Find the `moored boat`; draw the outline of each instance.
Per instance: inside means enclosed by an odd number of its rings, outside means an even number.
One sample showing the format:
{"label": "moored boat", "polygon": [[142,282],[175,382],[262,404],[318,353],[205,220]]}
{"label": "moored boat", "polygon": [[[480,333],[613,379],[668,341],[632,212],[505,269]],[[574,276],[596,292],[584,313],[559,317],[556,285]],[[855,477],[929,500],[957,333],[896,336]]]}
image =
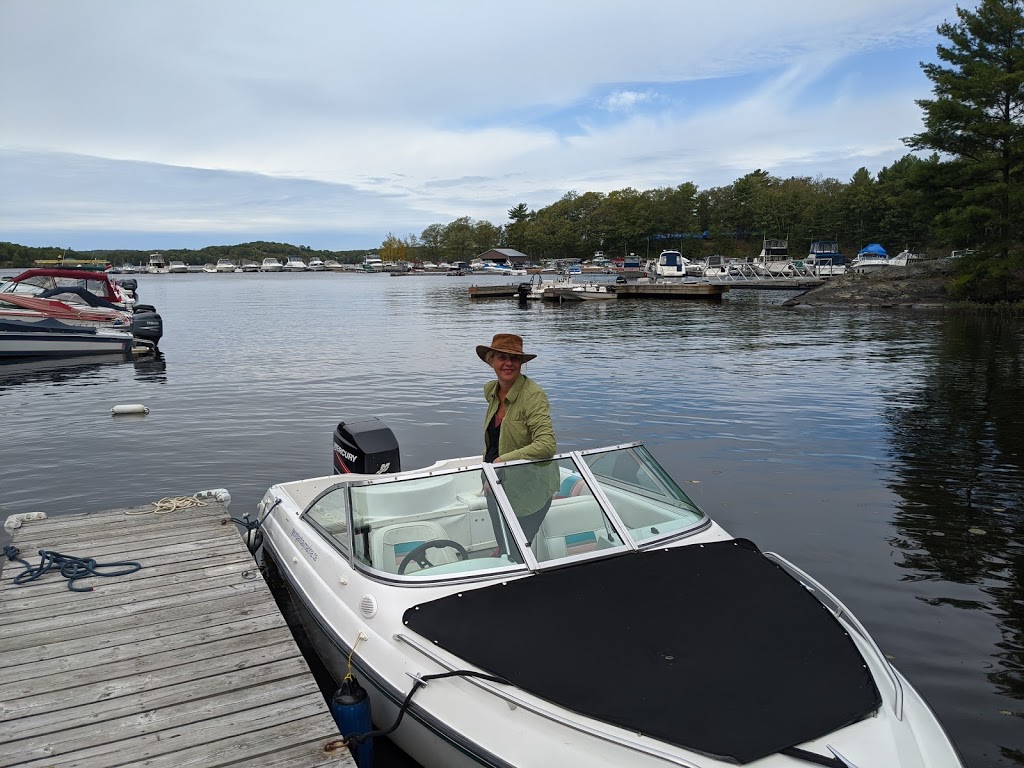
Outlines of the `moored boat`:
{"label": "moored boat", "polygon": [[879,243],[871,243],[863,248],[851,262],[850,267],[853,272],[863,274],[877,271],[891,266],[887,252]]}
{"label": "moored boat", "polygon": [[214,268],[217,273],[234,273],[238,266],[232,261],[228,259],[219,259],[216,263]]}
{"label": "moored boat", "polygon": [[[684,493],[640,442],[569,452],[549,460],[483,464],[478,457],[447,460],[404,472],[392,432],[374,419],[338,425],[334,447],[335,475],[273,485],[258,505],[264,556],[272,581],[279,576],[293,596],[314,647],[337,680],[352,673],[368,692],[377,727],[397,726],[390,738],[424,766],[677,766],[713,768],[754,762],[766,768],[802,768],[809,765],[962,768],[954,746],[917,691],[894,669],[865,629],[827,589],[785,559],[725,532]],[[518,519],[531,513],[544,517],[535,536],[529,541]]]}
{"label": "moored boat", "polygon": [[280,272],[283,270],[283,266],[277,258],[269,257],[263,259],[260,267],[260,271],[265,272]]}
{"label": "moored boat", "polygon": [[303,261],[301,257],[295,256],[288,256],[286,262],[283,267],[283,271],[290,272],[304,272],[308,270],[307,264]]}

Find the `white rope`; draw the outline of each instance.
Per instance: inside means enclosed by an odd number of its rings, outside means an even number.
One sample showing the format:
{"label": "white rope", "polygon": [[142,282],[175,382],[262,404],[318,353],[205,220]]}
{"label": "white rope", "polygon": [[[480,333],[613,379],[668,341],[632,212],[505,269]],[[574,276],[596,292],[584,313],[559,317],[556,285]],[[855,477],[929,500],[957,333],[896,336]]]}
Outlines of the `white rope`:
{"label": "white rope", "polygon": [[180,497],[166,497],[154,502],[153,501],[154,509],[147,509],[135,511],[131,510],[126,510],[126,515],[166,514],[179,510],[194,507],[201,507],[206,506],[206,502],[202,501],[194,496],[182,496]]}

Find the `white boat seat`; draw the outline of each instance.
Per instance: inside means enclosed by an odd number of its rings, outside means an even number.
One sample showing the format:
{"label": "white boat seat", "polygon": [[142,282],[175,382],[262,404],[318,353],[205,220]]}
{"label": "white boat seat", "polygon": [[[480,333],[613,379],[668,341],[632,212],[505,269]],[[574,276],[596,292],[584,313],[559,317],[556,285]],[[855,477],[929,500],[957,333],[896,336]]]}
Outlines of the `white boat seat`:
{"label": "white boat seat", "polygon": [[[424,520],[395,523],[372,529],[370,533],[370,548],[373,568],[397,575],[400,564],[407,554],[424,542],[450,538],[442,526],[432,521]],[[456,551],[450,547],[430,549],[426,556],[432,564],[438,565],[457,561]],[[419,567],[411,563],[406,572],[415,572]]]}
{"label": "white boat seat", "polygon": [[618,538],[610,539],[606,521],[596,500],[587,490],[585,494],[555,499],[546,515],[534,540],[534,553],[539,562],[583,553],[606,547],[619,545]]}

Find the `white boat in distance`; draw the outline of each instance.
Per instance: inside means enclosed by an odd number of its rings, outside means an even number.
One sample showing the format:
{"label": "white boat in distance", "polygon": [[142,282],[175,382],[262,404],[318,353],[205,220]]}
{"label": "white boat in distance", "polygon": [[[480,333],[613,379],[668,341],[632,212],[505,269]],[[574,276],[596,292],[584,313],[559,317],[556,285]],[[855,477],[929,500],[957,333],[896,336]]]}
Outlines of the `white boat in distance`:
{"label": "white boat in distance", "polygon": [[484,265],[479,271],[484,274],[492,274],[512,276],[524,276],[528,274],[526,269],[515,268],[506,264],[489,263]]}
{"label": "white boat in distance", "polygon": [[267,272],[282,272],[283,266],[279,260],[272,257],[264,258],[260,267],[260,271]]}
{"label": "white boat in distance", "polygon": [[304,272],[308,270],[308,267],[301,257],[295,256],[288,256],[286,262],[283,267],[283,271],[296,272]]}
{"label": "white boat in distance", "polygon": [[250,260],[242,260],[240,267],[241,272],[256,272],[260,270],[260,266],[257,262]]}
{"label": "white boat in distance", "polygon": [[639,442],[564,453],[551,460],[485,464],[477,455],[402,472],[397,442],[382,422],[372,419],[337,426],[333,464],[342,474],[273,485],[257,505],[269,581],[288,585],[313,646],[337,681],[350,672],[368,692],[375,726],[386,729],[405,713],[389,738],[424,766],[688,767],[718,768],[751,762],[762,768],[806,768],[813,764],[873,768],[963,768],[955,748],[924,701],[839,600],[795,565],[723,530],[690,499]]}
{"label": "white boat in distance", "polygon": [[308,271],[325,271],[326,267],[324,261],[319,258],[320,257],[315,256],[310,259],[308,266]]}
{"label": "white boat in distance", "polygon": [[188,272],[188,266],[183,261],[177,260],[171,260],[167,268],[168,273],[179,274],[183,274]]}
{"label": "white boat in distance", "polygon": [[226,259],[220,259],[216,262],[215,271],[219,273],[234,273],[238,266],[233,261]]}
{"label": "white boat in distance", "polygon": [[657,259],[650,259],[646,265],[645,270],[649,277],[656,279],[667,279],[693,277],[702,277],[704,269],[702,265],[693,263],[676,250],[663,250]]}
{"label": "white boat in distance", "polygon": [[890,260],[886,251],[880,244],[872,243],[864,247],[851,262],[850,267],[853,272],[863,274],[885,269],[891,266]]}
{"label": "white boat in distance", "polygon": [[150,255],[145,272],[153,274],[164,274],[168,273],[167,263],[161,253],[154,253]]}

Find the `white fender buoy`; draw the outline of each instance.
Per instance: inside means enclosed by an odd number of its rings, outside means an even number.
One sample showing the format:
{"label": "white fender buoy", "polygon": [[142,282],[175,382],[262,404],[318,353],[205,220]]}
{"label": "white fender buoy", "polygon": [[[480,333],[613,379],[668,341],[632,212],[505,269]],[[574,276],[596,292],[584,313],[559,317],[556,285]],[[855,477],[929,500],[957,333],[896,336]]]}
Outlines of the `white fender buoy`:
{"label": "white fender buoy", "polygon": [[194,494],[194,498],[202,500],[202,499],[211,498],[218,502],[222,503],[226,506],[230,505],[231,499],[229,491],[223,488],[219,488],[217,489],[213,489],[201,491]]}
{"label": "white fender buoy", "polygon": [[9,533],[21,527],[24,521],[41,520],[48,518],[45,512],[30,512],[28,513],[18,513],[10,515],[4,523],[4,527]]}
{"label": "white fender buoy", "polygon": [[111,410],[111,415],[140,414],[145,415],[151,412],[149,408],[142,404],[125,404],[114,406]]}

